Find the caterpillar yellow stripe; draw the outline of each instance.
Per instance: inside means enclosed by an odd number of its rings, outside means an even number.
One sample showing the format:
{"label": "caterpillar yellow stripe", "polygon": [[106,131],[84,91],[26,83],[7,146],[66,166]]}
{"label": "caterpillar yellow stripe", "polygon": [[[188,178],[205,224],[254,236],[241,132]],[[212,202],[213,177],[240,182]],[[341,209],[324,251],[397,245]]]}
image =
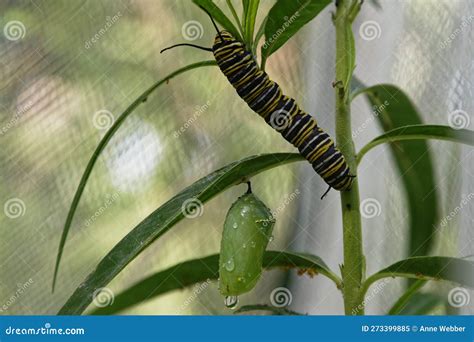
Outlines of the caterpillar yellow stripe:
{"label": "caterpillar yellow stripe", "polygon": [[335,146],[330,136],[321,129],[314,118],[299,108],[294,99],[284,95],[278,84],[272,81],[264,71],[260,69],[250,52],[246,50],[244,44],[236,39],[228,31],[221,31],[216,35],[212,51],[219,67],[242,99],[271,126],[282,134],[284,138],[298,148],[299,152],[311,163],[313,168],[325,181],[331,187],[340,191],[350,190],[354,179],[350,174],[350,170],[342,154]]}

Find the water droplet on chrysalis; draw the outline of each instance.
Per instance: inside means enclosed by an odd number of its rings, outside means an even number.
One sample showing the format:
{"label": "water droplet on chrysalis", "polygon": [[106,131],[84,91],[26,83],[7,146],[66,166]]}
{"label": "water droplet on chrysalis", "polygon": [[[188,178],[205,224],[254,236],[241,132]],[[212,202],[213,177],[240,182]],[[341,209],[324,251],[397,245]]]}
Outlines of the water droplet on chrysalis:
{"label": "water droplet on chrysalis", "polygon": [[227,271],[232,272],[234,270],[235,266],[233,258],[229,259],[225,264],[225,268]]}
{"label": "water droplet on chrysalis", "polygon": [[237,307],[238,303],[238,297],[236,296],[226,296],[224,300],[224,303],[227,308],[234,309]]}
{"label": "water droplet on chrysalis", "polygon": [[236,221],[235,223],[233,223],[232,227],[235,229],[239,228],[238,227],[238,225]]}
{"label": "water droplet on chrysalis", "polygon": [[270,242],[272,242],[274,240],[274,236],[272,236],[274,235],[270,236],[269,241]]}
{"label": "water droplet on chrysalis", "polygon": [[241,213],[240,211],[241,216],[245,216],[250,209],[248,206],[244,206],[241,211]]}

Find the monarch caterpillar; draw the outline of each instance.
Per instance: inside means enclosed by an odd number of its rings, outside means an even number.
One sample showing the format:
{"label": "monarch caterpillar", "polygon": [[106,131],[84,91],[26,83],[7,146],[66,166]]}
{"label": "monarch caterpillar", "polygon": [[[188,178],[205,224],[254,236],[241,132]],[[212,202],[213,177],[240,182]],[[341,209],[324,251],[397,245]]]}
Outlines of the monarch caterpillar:
{"label": "monarch caterpillar", "polygon": [[269,241],[272,239],[272,232],[275,221],[269,208],[256,196],[251,191],[250,183],[248,183],[248,191],[234,202],[228,212],[225,220],[221,243],[221,247],[219,265],[219,289],[222,295],[227,296],[236,296],[249,291],[255,286],[262,272],[262,268],[263,256]]}
{"label": "monarch caterpillar", "polygon": [[246,49],[245,45],[226,31],[219,31],[212,17],[206,10],[202,8],[209,15],[217,32],[212,49],[191,44],[177,44],[162,50],[161,52],[179,46],[190,46],[212,52],[220,69],[234,87],[241,98],[271,126],[281,134],[283,138],[295,146],[303,157],[311,164],[313,168],[324,180],[329,186],[328,190],[323,194],[322,199],[331,188],[341,191],[350,190],[355,176],[350,175],[350,170],[343,155],[336,147],[331,137],[318,126],[316,121],[312,116],[300,109],[295,100],[283,94],[279,85],[271,80],[265,71],[261,70],[251,53]]}

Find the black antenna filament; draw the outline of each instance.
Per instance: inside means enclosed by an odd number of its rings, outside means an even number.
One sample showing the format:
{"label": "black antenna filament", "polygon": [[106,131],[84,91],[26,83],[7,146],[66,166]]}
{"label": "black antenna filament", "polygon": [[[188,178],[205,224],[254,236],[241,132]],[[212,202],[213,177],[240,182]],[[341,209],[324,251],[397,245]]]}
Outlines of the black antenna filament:
{"label": "black antenna filament", "polygon": [[220,32],[212,16],[211,15],[204,7],[200,6],[199,6],[203,11],[207,13],[207,14],[210,18],[212,23],[215,28],[217,33],[219,36],[222,42],[223,41],[224,41],[223,37],[222,37]]}
{"label": "black antenna filament", "polygon": [[175,47],[184,46],[188,46],[196,48],[207,51],[211,52],[213,51],[212,48],[209,48],[196,45],[194,44],[182,43],[180,44],[176,44],[161,50],[160,53],[162,53],[167,50],[171,49]]}

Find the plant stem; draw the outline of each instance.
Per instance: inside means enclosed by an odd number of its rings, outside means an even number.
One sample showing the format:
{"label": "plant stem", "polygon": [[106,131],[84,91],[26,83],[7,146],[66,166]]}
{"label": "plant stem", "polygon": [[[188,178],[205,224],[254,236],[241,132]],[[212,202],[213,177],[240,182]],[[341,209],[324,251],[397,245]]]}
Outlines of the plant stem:
{"label": "plant stem", "polygon": [[457,130],[450,127],[439,125],[427,125],[419,124],[417,125],[409,125],[396,128],[389,131],[374,139],[361,148],[357,155],[357,163],[360,163],[365,154],[378,145],[386,143],[392,143],[398,141],[426,140],[429,139],[449,141],[474,146],[474,133],[468,130],[462,129]]}
{"label": "plant stem", "polygon": [[237,14],[235,9],[233,5],[232,4],[231,0],[226,0],[228,6],[231,12],[234,19],[237,23],[238,28],[243,39],[245,37],[243,28]]}
{"label": "plant stem", "polygon": [[[353,176],[357,176],[357,169],[355,149],[352,139],[349,92],[354,62],[354,49],[351,25],[355,16],[354,12],[355,6],[360,6],[355,0],[338,0],[336,13],[334,17],[334,21],[336,32],[336,80],[335,84],[336,98],[336,136],[338,147],[345,157]],[[343,284],[345,315],[364,314],[363,300],[359,295],[365,275],[365,259],[363,254],[361,220],[359,209],[359,196],[358,181],[355,177],[351,190],[341,192],[341,200],[343,229],[344,263],[341,269]]]}

